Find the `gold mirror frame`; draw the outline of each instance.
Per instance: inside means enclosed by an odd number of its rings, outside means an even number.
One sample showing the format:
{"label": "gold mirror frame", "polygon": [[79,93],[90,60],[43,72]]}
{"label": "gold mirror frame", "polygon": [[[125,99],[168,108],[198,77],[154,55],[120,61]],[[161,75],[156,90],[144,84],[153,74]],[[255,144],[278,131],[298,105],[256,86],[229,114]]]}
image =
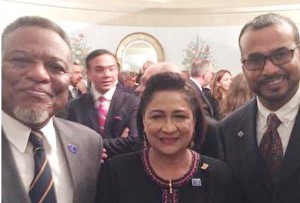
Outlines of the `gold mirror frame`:
{"label": "gold mirror frame", "polygon": [[160,43],[156,38],[151,35],[147,33],[141,32],[134,32],[136,33],[132,33],[124,37],[120,42],[117,48],[116,53],[117,60],[121,67],[122,70],[122,68],[123,56],[124,52],[130,44],[131,45],[133,42],[138,41],[143,41],[149,44],[155,49],[157,56],[158,63],[159,62],[163,62],[164,60],[164,52],[162,47]]}

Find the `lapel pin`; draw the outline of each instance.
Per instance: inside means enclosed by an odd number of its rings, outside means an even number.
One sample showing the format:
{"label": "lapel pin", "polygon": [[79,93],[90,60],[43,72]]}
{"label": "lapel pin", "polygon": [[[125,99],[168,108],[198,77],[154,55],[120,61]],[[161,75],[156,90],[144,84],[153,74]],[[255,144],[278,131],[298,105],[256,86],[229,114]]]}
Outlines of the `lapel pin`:
{"label": "lapel pin", "polygon": [[200,178],[192,178],[192,186],[198,187],[202,186],[202,183]]}
{"label": "lapel pin", "polygon": [[70,152],[76,154],[78,150],[77,146],[73,144],[68,144],[68,148]]}
{"label": "lapel pin", "polygon": [[205,170],[210,166],[208,164],[204,163],[203,163],[201,167],[201,169]]}
{"label": "lapel pin", "polygon": [[239,131],[237,135],[239,136],[237,137],[241,137],[240,138],[244,136],[244,133],[241,131]]}

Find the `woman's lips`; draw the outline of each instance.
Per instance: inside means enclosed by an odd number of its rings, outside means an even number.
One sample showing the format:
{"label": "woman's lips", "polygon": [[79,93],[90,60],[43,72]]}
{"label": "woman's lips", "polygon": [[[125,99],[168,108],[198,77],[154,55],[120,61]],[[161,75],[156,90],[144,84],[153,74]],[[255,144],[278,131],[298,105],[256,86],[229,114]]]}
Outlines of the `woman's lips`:
{"label": "woman's lips", "polygon": [[179,138],[175,137],[171,137],[173,138],[159,138],[162,143],[165,144],[169,144],[167,145],[173,144],[178,141]]}

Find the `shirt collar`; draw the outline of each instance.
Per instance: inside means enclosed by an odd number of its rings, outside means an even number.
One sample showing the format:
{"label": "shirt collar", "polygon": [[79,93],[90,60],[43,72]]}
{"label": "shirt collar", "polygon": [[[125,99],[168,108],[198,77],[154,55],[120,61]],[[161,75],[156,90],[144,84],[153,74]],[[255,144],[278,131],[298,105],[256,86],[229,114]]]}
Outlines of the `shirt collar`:
{"label": "shirt collar", "polygon": [[[2,123],[3,129],[9,142],[17,148],[20,152],[24,153],[26,148],[28,144],[29,138],[31,131],[31,129],[27,126],[22,123],[9,115],[3,111],[2,112]],[[56,143],[56,135],[55,130],[53,124],[53,119],[51,118],[47,124],[41,129],[45,137],[45,142],[47,142],[50,148],[55,149],[57,148]]]}
{"label": "shirt collar", "polygon": [[102,94],[95,89],[95,87],[94,83],[92,83],[91,88],[91,93],[93,97],[93,100],[96,101],[98,100],[100,96],[104,96],[106,100],[111,101],[114,93],[116,89],[116,84],[117,86],[118,81],[116,81],[113,87],[112,87],[104,94]]}
{"label": "shirt collar", "polygon": [[190,76],[190,80],[194,82],[198,87],[202,92],[202,87],[197,80],[191,77]]}
{"label": "shirt collar", "polygon": [[300,98],[300,88],[298,88],[298,89],[294,96],[284,105],[276,111],[271,111],[264,106],[263,105],[257,97],[258,112],[258,116],[259,120],[261,126],[264,127],[267,125],[267,118],[270,113],[275,113],[285,127],[287,127],[291,124],[292,124],[295,119],[299,109],[300,103],[299,104]]}

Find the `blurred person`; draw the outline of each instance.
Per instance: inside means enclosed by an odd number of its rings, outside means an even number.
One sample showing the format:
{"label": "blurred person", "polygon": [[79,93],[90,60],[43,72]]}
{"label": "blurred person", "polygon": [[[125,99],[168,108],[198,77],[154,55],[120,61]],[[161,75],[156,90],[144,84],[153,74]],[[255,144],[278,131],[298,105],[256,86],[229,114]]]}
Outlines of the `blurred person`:
{"label": "blurred person", "polygon": [[131,89],[134,88],[134,83],[132,81],[130,73],[125,71],[123,71],[119,73],[118,78],[119,82],[126,87]]}
{"label": "blurred person", "polygon": [[145,85],[148,80],[150,77],[159,73],[168,72],[175,72],[180,74],[181,72],[180,68],[175,64],[167,62],[160,62],[155,64],[154,64],[149,67],[150,68],[146,70],[141,79],[140,82],[139,86],[138,86],[135,91],[140,97],[145,88]]}
{"label": "blurred person", "polygon": [[83,69],[82,68],[77,62],[73,62],[73,64],[70,68],[70,72],[69,70],[70,76],[69,94],[69,99],[71,99],[76,98],[82,94],[87,93],[87,88],[83,80],[83,76],[82,73]]}
{"label": "blurred person", "polygon": [[212,105],[207,96],[203,90],[203,87],[209,85],[212,79],[214,74],[213,65],[211,61],[207,60],[198,60],[194,62],[193,63],[191,69],[191,77],[189,78],[189,82],[197,91],[198,96],[201,102],[204,112],[205,115],[215,119],[215,113]]}
{"label": "blurred person", "polygon": [[2,188],[1,198],[3,203],[19,202],[26,203],[48,202],[69,203],[93,202],[96,190],[96,182],[100,166],[100,160],[102,148],[102,141],[100,136],[92,130],[82,125],[61,119],[53,117],[54,113],[64,107],[68,98],[68,88],[70,81],[68,70],[72,64],[71,47],[66,33],[55,23],[45,18],[34,16],[25,16],[17,19],[5,28],[2,34]]}
{"label": "blurred person", "polygon": [[148,68],[150,66],[154,64],[156,64],[152,61],[149,60],[145,61],[140,69],[139,74],[137,76],[137,82],[140,83],[141,78],[144,73]]}
{"label": "blurred person", "polygon": [[250,88],[257,96],[245,105],[226,117],[220,124],[220,136],[222,137],[225,151],[225,159],[231,167],[239,189],[241,198],[240,202],[247,203],[293,203],[300,202],[300,158],[299,154],[300,144],[300,115],[299,111],[300,101],[300,90],[299,86],[300,78],[300,40],[298,28],[292,20],[284,16],[272,13],[257,16],[243,27],[239,36],[239,45],[241,53],[241,61],[243,65],[243,72]]}
{"label": "blurred person", "polygon": [[142,66],[141,72],[144,73],[148,68],[150,66],[154,64],[156,64],[152,61],[148,60],[145,62],[144,63]]}
{"label": "blurred person", "polygon": [[83,124],[100,133],[100,134],[104,139],[104,147],[108,156],[110,157],[117,154],[122,153],[116,148],[111,148],[106,145],[111,140],[116,140],[119,145],[123,146],[123,142],[131,142],[131,139],[138,136],[136,125],[136,115],[140,99],[136,96],[124,90],[118,83],[118,74],[117,61],[115,55],[109,51],[104,49],[99,49],[91,52],[86,58],[87,76],[89,81],[91,81],[91,88],[89,92],[80,96],[80,97],[70,101],[67,108],[67,119],[73,121]]}
{"label": "blurred person", "polygon": [[182,70],[181,73],[182,77],[186,80],[188,80],[190,77],[190,71],[188,70]]}
{"label": "blurred person", "polygon": [[142,95],[137,118],[139,135],[144,138],[146,144],[146,148],[140,151],[115,157],[105,162],[99,176],[99,181],[98,192],[96,202],[103,203],[156,203],[161,202],[184,203],[221,203],[226,202],[235,203],[232,191],[234,187],[231,183],[231,173],[225,162],[199,154],[189,148],[195,142],[201,142],[204,138],[206,126],[204,117],[200,103],[194,89],[187,84],[180,74],[176,73],[166,72],[154,75],[147,81],[145,89]]}
{"label": "blurred person", "polygon": [[243,73],[240,73],[233,78],[232,81],[230,88],[228,91],[226,99],[224,101],[220,107],[220,117],[221,119],[225,117],[236,109],[238,108],[254,97],[254,93],[250,90],[249,86]]}
{"label": "blurred person", "polygon": [[232,76],[231,75],[230,71],[226,70],[221,70],[217,71],[213,78],[211,85],[211,87],[212,101],[211,101],[216,117],[217,120],[220,120],[220,106],[225,100],[227,96],[228,90],[230,89],[231,81]]}

